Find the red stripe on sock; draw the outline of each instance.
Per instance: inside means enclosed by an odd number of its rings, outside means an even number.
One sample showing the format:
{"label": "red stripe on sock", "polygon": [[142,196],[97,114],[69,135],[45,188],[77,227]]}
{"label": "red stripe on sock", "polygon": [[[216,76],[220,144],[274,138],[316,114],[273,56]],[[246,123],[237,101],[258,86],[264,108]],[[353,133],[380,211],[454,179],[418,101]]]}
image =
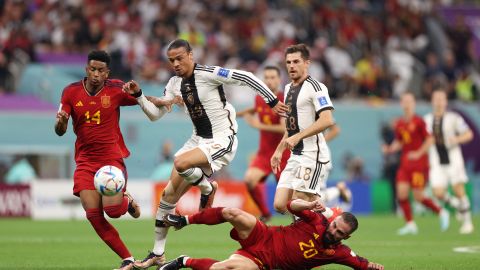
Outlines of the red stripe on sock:
{"label": "red stripe on sock", "polygon": [[204,258],[198,259],[189,258],[184,266],[189,267],[194,270],[209,270],[212,265],[219,261],[212,259],[208,258]]}

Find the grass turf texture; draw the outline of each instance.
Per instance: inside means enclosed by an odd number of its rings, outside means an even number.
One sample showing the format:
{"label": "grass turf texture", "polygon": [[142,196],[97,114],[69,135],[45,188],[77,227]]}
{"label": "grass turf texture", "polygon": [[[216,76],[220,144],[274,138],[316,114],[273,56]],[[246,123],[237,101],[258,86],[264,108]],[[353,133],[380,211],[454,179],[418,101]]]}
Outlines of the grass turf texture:
{"label": "grass turf texture", "polygon": [[[369,216],[359,218],[360,224],[359,229],[346,243],[358,254],[385,265],[385,269],[397,269],[401,270],[416,269],[480,269],[480,217],[476,216],[474,221],[477,226],[475,233],[467,236],[458,234],[459,225],[452,216],[450,229],[444,233],[439,232],[438,219],[434,216],[416,217],[420,232],[415,236],[397,236],[396,231],[403,223],[401,219],[393,216]],[[25,219],[1,219],[0,224],[0,269],[112,269],[119,266],[120,260],[96,235],[88,222],[84,221],[33,221]],[[229,238],[229,223],[217,226],[193,225],[178,231],[170,230],[167,246],[167,259],[172,259],[181,254],[185,254],[195,257],[211,257],[217,259],[224,259],[238,248],[238,244]],[[137,259],[143,258],[153,246],[153,220],[123,220],[112,221],[130,250]],[[461,246],[477,246],[476,253],[457,253],[452,249]],[[286,218],[275,218],[271,224],[286,224],[290,220]],[[351,269],[344,266],[331,265],[322,267],[322,269]]]}

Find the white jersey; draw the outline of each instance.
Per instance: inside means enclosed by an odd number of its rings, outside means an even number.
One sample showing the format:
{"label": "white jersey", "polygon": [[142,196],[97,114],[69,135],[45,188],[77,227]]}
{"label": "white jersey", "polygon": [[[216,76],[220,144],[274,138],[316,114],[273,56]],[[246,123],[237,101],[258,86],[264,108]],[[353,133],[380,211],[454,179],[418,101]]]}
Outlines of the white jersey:
{"label": "white jersey", "polygon": [[432,113],[425,115],[424,118],[428,132],[435,138],[435,144],[432,145],[429,150],[429,157],[430,165],[433,166],[448,165],[453,163],[458,164],[463,166],[464,162],[462,153],[459,145],[448,145],[448,138],[450,138],[466,132],[470,129],[464,120],[457,112],[448,111],[444,113],[443,117],[435,119]]}
{"label": "white jersey", "polygon": [[239,70],[227,69],[216,66],[206,66],[195,64],[193,75],[187,79],[175,76],[170,79],[166,86],[164,96],[168,99],[172,99],[176,96],[182,96],[185,106],[185,110],[189,114],[194,126],[194,134],[203,138],[226,137],[237,133],[236,113],[234,107],[226,101],[223,85],[243,85],[248,86],[253,89],[272,107],[278,103],[276,96],[271,92],[265,84],[251,73]]}
{"label": "white jersey", "polygon": [[[321,111],[328,109],[334,109],[329,96],[327,87],[323,84],[314,79],[309,76],[301,85],[293,86],[290,84],[285,85],[285,103],[289,108],[286,121],[287,132],[289,137],[300,132],[313,124],[318,118]],[[298,155],[307,154],[319,162],[330,162],[330,153],[322,132],[315,135],[304,139],[297,144],[292,151],[293,154]]]}

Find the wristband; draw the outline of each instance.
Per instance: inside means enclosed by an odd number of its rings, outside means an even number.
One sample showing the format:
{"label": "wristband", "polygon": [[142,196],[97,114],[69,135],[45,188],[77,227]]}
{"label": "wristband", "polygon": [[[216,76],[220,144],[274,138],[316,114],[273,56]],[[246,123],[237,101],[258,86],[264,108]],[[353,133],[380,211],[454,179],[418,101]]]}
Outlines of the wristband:
{"label": "wristband", "polygon": [[140,91],[136,93],[130,95],[136,98],[140,98],[138,97],[142,96],[143,93],[141,89],[140,90]]}

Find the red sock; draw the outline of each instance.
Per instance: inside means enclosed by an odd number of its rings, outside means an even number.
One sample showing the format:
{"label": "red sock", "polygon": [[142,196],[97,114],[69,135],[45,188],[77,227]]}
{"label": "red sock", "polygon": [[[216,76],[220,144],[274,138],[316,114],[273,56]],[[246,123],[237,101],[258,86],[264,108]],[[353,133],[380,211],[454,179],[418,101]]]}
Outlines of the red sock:
{"label": "red sock", "polygon": [[188,258],[185,264],[186,267],[189,267],[194,270],[209,270],[209,268],[215,263],[219,261],[213,259],[207,258],[198,259]]}
{"label": "red sock", "polygon": [[103,209],[108,216],[112,218],[118,218],[127,212],[128,208],[128,199],[127,197],[123,197],[122,203],[117,205],[107,206],[103,207]]}
{"label": "red sock", "polygon": [[120,237],[117,231],[105,218],[101,209],[96,208],[94,209],[87,209],[86,214],[87,218],[97,233],[104,242],[116,253],[123,259],[126,258],[131,257],[131,255],[127,248],[120,238]]}
{"label": "red sock", "polygon": [[424,198],[421,202],[423,205],[429,208],[434,212],[438,214],[440,213],[441,209],[440,207],[435,204],[432,200],[428,198]]}
{"label": "red sock", "polygon": [[267,204],[265,198],[264,189],[264,185],[260,183],[259,183],[252,189],[248,188],[248,190],[252,198],[259,208],[261,212],[262,216],[271,216],[271,214],[267,206]]}
{"label": "red sock", "polygon": [[403,200],[399,201],[399,204],[404,214],[404,217],[407,222],[411,221],[413,220],[412,216],[412,212],[409,200],[407,199],[408,200]]}
{"label": "red sock", "polygon": [[223,207],[217,207],[215,208],[208,208],[202,211],[190,216],[188,216],[188,220],[189,224],[197,224],[214,225],[226,222],[226,221],[222,214]]}

